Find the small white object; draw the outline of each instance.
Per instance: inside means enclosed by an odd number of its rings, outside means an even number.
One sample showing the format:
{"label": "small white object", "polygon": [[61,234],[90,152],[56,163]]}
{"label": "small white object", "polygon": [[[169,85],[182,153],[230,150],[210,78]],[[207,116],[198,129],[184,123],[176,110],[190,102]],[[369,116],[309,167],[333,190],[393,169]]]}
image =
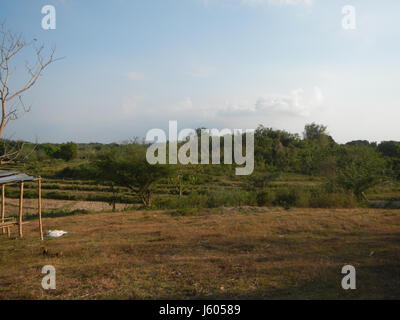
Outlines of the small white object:
{"label": "small white object", "polygon": [[63,235],[68,233],[68,232],[61,230],[49,230],[48,234],[45,236],[48,237],[57,238],[62,236]]}

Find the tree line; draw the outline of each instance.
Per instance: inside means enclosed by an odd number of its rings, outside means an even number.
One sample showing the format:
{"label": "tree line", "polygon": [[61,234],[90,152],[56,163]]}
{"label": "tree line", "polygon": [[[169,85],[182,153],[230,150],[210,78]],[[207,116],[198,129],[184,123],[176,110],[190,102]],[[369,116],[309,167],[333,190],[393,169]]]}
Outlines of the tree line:
{"label": "tree line", "polygon": [[[326,126],[312,123],[306,125],[302,136],[285,131],[259,126],[255,131],[255,171],[251,176],[243,179],[257,191],[261,191],[268,187],[269,183],[283,173],[294,173],[323,178],[326,182],[325,189],[332,193],[350,193],[359,201],[366,200],[365,192],[374,186],[388,180],[396,181],[400,180],[400,142],[386,141],[379,143],[364,141],[354,141],[344,144],[336,143],[328,133]],[[179,196],[182,197],[184,186],[198,180],[202,171],[209,175],[226,175],[234,178],[235,164],[229,165],[149,165],[145,155],[148,144],[135,140],[121,144],[75,144],[71,142],[59,145],[47,144],[39,145],[31,156],[30,161],[38,163],[51,159],[62,159],[70,164],[57,173],[59,177],[78,179],[94,179],[112,186],[124,186],[136,193],[144,206],[151,206],[154,190],[160,181],[168,181],[176,184]],[[221,136],[221,151],[225,140]]]}

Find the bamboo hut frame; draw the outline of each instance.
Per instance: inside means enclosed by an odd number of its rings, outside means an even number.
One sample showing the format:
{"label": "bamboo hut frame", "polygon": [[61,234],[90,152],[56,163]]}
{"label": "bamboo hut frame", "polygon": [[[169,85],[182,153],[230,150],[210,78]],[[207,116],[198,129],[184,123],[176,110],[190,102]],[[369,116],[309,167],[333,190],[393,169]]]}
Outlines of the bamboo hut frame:
{"label": "bamboo hut frame", "polygon": [[[19,237],[23,239],[23,224],[25,224],[23,221],[23,207],[24,183],[26,182],[37,181],[38,185],[38,207],[39,227],[40,239],[43,240],[42,208],[41,185],[41,177],[33,177],[22,174],[18,172],[13,172],[9,173],[1,173],[6,177],[10,178],[14,177],[17,180],[3,183],[2,182],[0,177],[1,193],[1,218],[0,227],[2,230],[2,234],[5,234],[5,229],[7,229],[7,234],[10,238],[10,227],[14,225],[18,226]],[[17,221],[12,221],[8,222],[6,221],[11,219],[5,217],[5,187],[8,185],[14,185],[16,184],[20,184],[20,188],[19,207],[18,217]],[[19,176],[22,179],[18,179]]]}

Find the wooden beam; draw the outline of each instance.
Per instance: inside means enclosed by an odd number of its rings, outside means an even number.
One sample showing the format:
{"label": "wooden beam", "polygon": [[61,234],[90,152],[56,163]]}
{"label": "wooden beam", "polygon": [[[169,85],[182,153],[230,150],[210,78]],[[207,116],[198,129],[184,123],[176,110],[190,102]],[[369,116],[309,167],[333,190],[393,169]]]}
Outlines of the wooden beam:
{"label": "wooden beam", "polygon": [[19,235],[22,239],[23,235],[22,225],[23,215],[23,198],[24,186],[24,182],[21,182],[20,185],[20,192],[19,209]]}
{"label": "wooden beam", "polygon": [[11,220],[15,220],[15,217],[7,217],[3,219],[6,221]]}
{"label": "wooden beam", "polygon": [[18,184],[21,182],[19,181],[15,181],[13,182],[5,183],[2,185],[6,186]]}
{"label": "wooden beam", "polygon": [[42,206],[41,189],[41,178],[39,175],[38,182],[38,209],[39,221],[39,225],[40,237],[42,241],[43,239],[43,234],[42,217]]}
{"label": "wooden beam", "polygon": [[[1,203],[1,223],[4,223],[5,219],[5,185],[2,185]],[[3,227],[2,229],[2,234],[6,233],[5,232],[5,230]]]}
{"label": "wooden beam", "polygon": [[[19,222],[12,221],[10,222],[6,222],[0,225],[6,227],[12,225],[19,225]],[[25,224],[24,221],[23,224]]]}

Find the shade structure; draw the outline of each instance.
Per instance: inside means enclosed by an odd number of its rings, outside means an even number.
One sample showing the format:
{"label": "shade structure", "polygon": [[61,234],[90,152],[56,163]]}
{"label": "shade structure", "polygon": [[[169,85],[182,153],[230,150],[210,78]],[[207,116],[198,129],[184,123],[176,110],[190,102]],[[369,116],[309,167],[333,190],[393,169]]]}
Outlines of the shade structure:
{"label": "shade structure", "polygon": [[21,172],[18,171],[14,171],[10,172],[0,171],[0,177],[4,177],[17,174]]}
{"label": "shade structure", "polygon": [[34,181],[38,180],[38,178],[33,176],[28,175],[24,173],[16,172],[0,172],[0,185],[11,183],[21,182],[30,181]]}
{"label": "shade structure", "polygon": [[[37,177],[26,174],[18,171],[7,172],[4,171],[0,173],[1,199],[1,217],[0,226],[4,234],[4,229],[7,228],[7,232],[10,237],[10,226],[17,225],[19,230],[19,234],[22,239],[23,234],[22,230],[23,220],[23,203],[24,183],[27,182],[38,181],[38,205],[39,227],[40,237],[43,241],[43,231],[41,213],[42,204],[41,203],[41,177]],[[19,210],[18,221],[12,222],[6,222],[5,213],[5,186],[12,184],[20,184],[20,189]]]}

